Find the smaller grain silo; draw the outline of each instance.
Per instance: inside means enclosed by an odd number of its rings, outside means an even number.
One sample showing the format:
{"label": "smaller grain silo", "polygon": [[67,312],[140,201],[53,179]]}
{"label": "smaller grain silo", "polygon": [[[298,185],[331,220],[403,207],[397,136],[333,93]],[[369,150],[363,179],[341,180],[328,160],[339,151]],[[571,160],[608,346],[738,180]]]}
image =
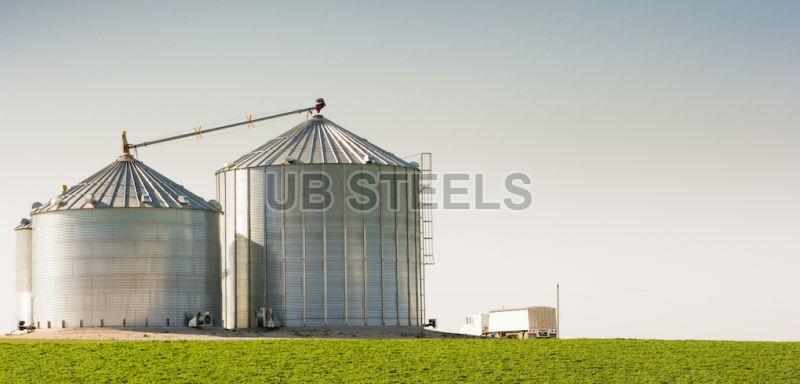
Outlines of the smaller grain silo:
{"label": "smaller grain silo", "polygon": [[15,290],[16,312],[15,319],[20,328],[31,325],[32,321],[31,311],[32,301],[31,274],[32,240],[32,227],[30,218],[24,218],[15,229],[15,240],[16,246],[15,259],[16,265]]}
{"label": "smaller grain silo", "polygon": [[214,319],[220,319],[219,254],[219,222],[220,210],[214,201],[206,201],[127,154],[123,154],[117,160],[80,183],[70,188],[32,212],[33,240],[32,255],[33,321],[36,328],[50,328],[94,326],[185,326],[187,315],[207,310]]}

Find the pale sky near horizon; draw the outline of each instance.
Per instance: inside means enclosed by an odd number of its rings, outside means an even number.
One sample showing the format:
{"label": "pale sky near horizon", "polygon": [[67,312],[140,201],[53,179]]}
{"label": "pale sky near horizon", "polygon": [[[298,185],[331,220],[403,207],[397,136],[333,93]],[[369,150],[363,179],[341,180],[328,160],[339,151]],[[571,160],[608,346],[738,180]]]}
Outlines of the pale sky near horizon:
{"label": "pale sky near horizon", "polygon": [[[457,330],[466,315],[502,306],[555,305],[555,282],[562,284],[562,331],[564,337],[778,340],[800,340],[800,181],[797,176],[800,150],[800,2],[511,2],[500,3],[432,2],[372,3],[368,2],[232,3],[0,2],[0,157],[5,170],[0,218],[0,331],[13,329],[13,229],[33,202],[55,197],[62,184],[74,184],[113,161],[119,153],[119,133],[125,129],[136,142],[246,115],[304,107],[320,95],[328,101],[326,117],[400,156],[432,151],[436,172],[485,172],[489,198],[502,199],[502,177],[515,170],[532,175],[535,204],[523,212],[436,211],[435,221],[436,265],[428,270],[428,313],[447,330]],[[254,129],[140,150],[142,161],[202,196],[214,199],[214,170],[302,121],[292,116]]]}

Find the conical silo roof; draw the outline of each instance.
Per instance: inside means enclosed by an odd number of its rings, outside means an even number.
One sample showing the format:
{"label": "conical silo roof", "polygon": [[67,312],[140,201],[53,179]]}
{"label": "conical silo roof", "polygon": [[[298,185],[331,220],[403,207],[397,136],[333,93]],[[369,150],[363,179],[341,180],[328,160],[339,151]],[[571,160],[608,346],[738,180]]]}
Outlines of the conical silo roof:
{"label": "conical silo roof", "polygon": [[20,220],[20,224],[13,229],[15,230],[32,229],[32,222],[30,218],[24,218]]}
{"label": "conical silo roof", "polygon": [[309,164],[376,164],[409,167],[414,166],[390,152],[353,133],[320,115],[316,115],[266,143],[240,158],[223,169],[225,170],[292,163]]}
{"label": "conical silo roof", "polygon": [[64,210],[100,208],[183,208],[219,211],[213,202],[209,202],[191,192],[181,185],[174,182],[128,154],[123,154],[117,160],[81,182],[69,188],[63,193],[55,197],[31,213],[39,213]]}

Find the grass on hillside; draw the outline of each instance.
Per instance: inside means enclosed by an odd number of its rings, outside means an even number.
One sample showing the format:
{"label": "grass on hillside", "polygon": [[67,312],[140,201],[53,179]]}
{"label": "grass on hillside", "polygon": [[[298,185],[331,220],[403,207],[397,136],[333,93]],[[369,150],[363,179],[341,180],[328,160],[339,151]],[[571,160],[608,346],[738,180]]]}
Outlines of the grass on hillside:
{"label": "grass on hillside", "polygon": [[53,341],[9,340],[0,341],[0,382],[168,382],[215,383],[238,382],[436,382],[647,383],[800,383],[800,343],[625,340],[504,340],[468,339],[446,340],[300,340],[210,341]]}

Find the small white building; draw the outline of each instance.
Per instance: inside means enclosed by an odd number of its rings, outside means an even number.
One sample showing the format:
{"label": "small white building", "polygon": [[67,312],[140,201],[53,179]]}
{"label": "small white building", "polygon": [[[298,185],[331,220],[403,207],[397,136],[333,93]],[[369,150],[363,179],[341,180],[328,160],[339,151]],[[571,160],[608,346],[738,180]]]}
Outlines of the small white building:
{"label": "small white building", "polygon": [[487,314],[479,314],[471,315],[466,318],[466,323],[461,329],[461,333],[465,334],[504,338],[530,339],[537,338],[558,338],[558,332],[556,308],[536,306],[534,307],[493,309]]}

